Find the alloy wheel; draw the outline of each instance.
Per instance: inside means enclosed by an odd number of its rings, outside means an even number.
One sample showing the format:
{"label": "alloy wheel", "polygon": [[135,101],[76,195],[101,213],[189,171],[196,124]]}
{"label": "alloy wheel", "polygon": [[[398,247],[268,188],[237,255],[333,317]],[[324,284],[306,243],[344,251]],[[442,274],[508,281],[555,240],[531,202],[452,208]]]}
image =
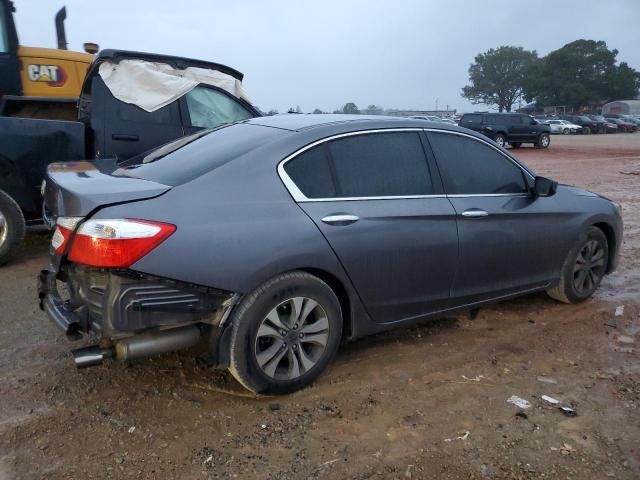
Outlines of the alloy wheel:
{"label": "alloy wheel", "polygon": [[8,227],[7,223],[6,218],[2,212],[0,210],[0,248],[6,242],[8,235]]}
{"label": "alloy wheel", "polygon": [[501,147],[504,147],[505,143],[505,138],[499,135],[495,138],[495,142]]}
{"label": "alloy wheel", "polygon": [[549,145],[550,141],[549,137],[547,135],[543,135],[540,141],[542,145],[542,146],[546,148]]}
{"label": "alloy wheel", "polygon": [[312,369],[320,360],[325,352],[329,336],[329,321],[323,307],[313,299],[305,297],[294,297],[284,301],[270,311],[262,321],[258,329],[255,344],[255,358],[260,369],[268,376],[277,380],[293,380],[303,375]]}
{"label": "alloy wheel", "polygon": [[587,294],[593,291],[598,285],[604,275],[605,265],[605,252],[603,246],[596,240],[588,240],[581,249],[576,259],[573,272],[573,283],[574,287],[579,294]]}

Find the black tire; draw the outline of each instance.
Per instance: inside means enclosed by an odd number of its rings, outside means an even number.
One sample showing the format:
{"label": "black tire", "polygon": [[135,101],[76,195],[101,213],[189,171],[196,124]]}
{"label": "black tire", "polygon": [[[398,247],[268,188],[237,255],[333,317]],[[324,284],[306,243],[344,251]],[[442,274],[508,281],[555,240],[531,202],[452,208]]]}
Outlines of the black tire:
{"label": "black tire", "polygon": [[[547,294],[551,297],[559,301],[566,303],[574,304],[582,302],[589,298],[595,291],[599,287],[600,283],[606,272],[608,264],[608,256],[609,252],[607,239],[602,230],[596,227],[590,227],[583,234],[578,242],[569,252],[563,264],[559,283],[557,286],[547,290]],[[598,258],[597,263],[599,264],[601,258],[601,265],[589,269],[594,272],[594,279],[589,278],[590,284],[581,289],[576,286],[580,284],[581,273],[584,269],[575,271],[580,262],[579,258],[585,259],[585,250],[591,242],[595,242],[598,246]]]}
{"label": "black tire", "polygon": [[515,149],[520,148],[521,146],[521,142],[510,142],[511,147]]}
{"label": "black tire", "polygon": [[498,133],[493,138],[493,139],[499,146],[504,147],[507,142],[505,135]]}
{"label": "black tire", "polygon": [[[231,314],[232,329],[230,351],[230,372],[243,386],[253,392],[261,394],[287,394],[308,386],[316,379],[334,358],[342,338],[342,314],[339,301],[332,289],[324,282],[318,278],[305,272],[295,271],[277,276],[269,280],[243,298]],[[311,299],[319,304],[328,321],[328,334],[325,345],[312,366],[305,372],[294,378],[275,378],[266,373],[263,368],[268,362],[261,367],[257,358],[259,343],[264,337],[259,337],[258,332],[269,314],[295,297]],[[301,342],[298,350],[294,351],[290,349],[288,354],[275,361],[275,369],[282,365],[283,359],[290,375],[292,365],[287,355],[298,355],[295,360],[296,365],[303,365],[300,355],[303,348]],[[276,349],[287,347],[287,336],[281,340],[274,340],[273,343],[284,340],[284,344]]]}
{"label": "black tire", "polygon": [[13,256],[17,248],[24,238],[26,229],[24,217],[19,206],[12,197],[0,190],[0,266],[6,264]]}
{"label": "black tire", "polygon": [[542,133],[539,137],[537,142],[534,144],[536,148],[540,149],[544,149],[548,148],[551,142],[549,134],[545,133]]}
{"label": "black tire", "polygon": [[566,135],[570,134],[570,130],[568,128],[564,128],[566,129],[563,129],[562,133],[565,135]]}
{"label": "black tire", "polygon": [[582,132],[580,133],[588,135],[591,134],[591,130],[590,127],[583,127]]}

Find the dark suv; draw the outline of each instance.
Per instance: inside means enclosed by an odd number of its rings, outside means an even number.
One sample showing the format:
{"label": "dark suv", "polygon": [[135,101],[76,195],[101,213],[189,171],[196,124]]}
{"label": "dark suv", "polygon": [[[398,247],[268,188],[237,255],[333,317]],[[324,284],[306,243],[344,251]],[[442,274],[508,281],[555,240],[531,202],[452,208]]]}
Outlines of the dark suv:
{"label": "dark suv", "polygon": [[600,121],[592,119],[585,115],[565,115],[560,117],[561,119],[569,121],[574,124],[582,127],[580,133],[584,134],[597,133],[606,133],[607,127],[607,122]]}
{"label": "dark suv", "polygon": [[504,147],[507,142],[514,148],[519,148],[522,143],[530,143],[539,148],[547,148],[550,144],[550,126],[541,124],[529,115],[516,113],[471,113],[469,114],[464,114],[459,123],[459,126],[473,130],[483,134],[494,140],[499,145]]}

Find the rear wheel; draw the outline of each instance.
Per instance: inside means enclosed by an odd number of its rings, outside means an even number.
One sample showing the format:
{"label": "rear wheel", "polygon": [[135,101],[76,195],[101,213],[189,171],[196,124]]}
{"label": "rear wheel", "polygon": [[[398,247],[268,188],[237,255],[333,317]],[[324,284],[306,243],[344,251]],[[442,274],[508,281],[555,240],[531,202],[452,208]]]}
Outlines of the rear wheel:
{"label": "rear wheel", "polygon": [[606,272],[608,261],[608,243],[604,234],[598,227],[590,227],[583,235],[577,244],[569,253],[562,267],[560,282],[557,286],[546,291],[551,297],[565,303],[579,303],[590,297],[598,287]]}
{"label": "rear wheel", "polygon": [[342,333],[342,315],[339,301],[330,287],[320,279],[305,272],[290,272],[271,279],[245,297],[232,315],[232,331],[230,355],[230,371],[241,384],[255,393],[282,394],[293,392],[311,384],[322,372],[332,360],[338,348]]}
{"label": "rear wheel", "polygon": [[494,136],[494,140],[500,147],[504,147],[506,143],[506,137],[502,134],[497,134]]}
{"label": "rear wheel", "polygon": [[0,265],[3,265],[9,261],[15,253],[18,246],[24,238],[26,229],[24,217],[20,208],[13,198],[4,192],[0,190]]}
{"label": "rear wheel", "polygon": [[550,136],[546,133],[542,133],[539,138],[537,144],[536,142],[535,146],[540,149],[545,149],[549,147],[550,143]]}
{"label": "rear wheel", "polygon": [[570,134],[570,130],[568,128],[564,128],[562,133],[565,135],[566,135]]}
{"label": "rear wheel", "polygon": [[591,131],[590,127],[583,127],[582,132],[583,134],[587,134],[587,135],[591,133]]}

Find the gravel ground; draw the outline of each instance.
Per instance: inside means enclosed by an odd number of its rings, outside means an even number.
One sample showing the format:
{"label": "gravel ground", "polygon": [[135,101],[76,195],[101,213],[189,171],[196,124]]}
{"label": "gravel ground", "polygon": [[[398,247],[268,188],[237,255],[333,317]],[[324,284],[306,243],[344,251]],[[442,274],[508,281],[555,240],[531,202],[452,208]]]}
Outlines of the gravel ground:
{"label": "gravel ground", "polygon": [[[17,260],[0,270],[0,479],[179,479],[256,478],[265,479],[366,478],[627,479],[640,478],[640,154],[640,133],[629,134],[553,137],[549,150],[522,148],[514,152],[540,173],[602,193],[623,204],[626,234],[618,272],[606,278],[594,299],[575,307],[557,303],[540,294],[482,309],[475,319],[462,315],[393,331],[351,343],[341,349],[336,362],[313,387],[286,397],[252,397],[225,373],[198,368],[189,353],[166,355],[129,366],[113,363],[78,372],[70,361],[70,344],[36,307],[36,274],[46,260],[47,235],[32,233]],[[540,399],[546,393],[578,412],[573,418]],[[532,404],[524,411],[507,401],[514,394]],[[624,305],[623,315],[613,317],[617,306]]]}

